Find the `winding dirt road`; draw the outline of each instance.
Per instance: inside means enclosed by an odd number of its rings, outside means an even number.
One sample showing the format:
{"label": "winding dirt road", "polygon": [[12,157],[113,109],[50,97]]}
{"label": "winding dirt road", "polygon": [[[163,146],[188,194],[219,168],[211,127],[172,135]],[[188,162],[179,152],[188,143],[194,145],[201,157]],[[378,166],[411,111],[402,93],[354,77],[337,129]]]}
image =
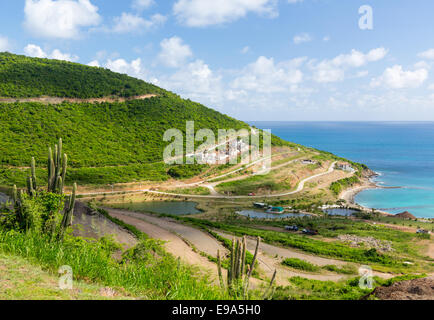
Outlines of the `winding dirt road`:
{"label": "winding dirt road", "polygon": [[204,270],[216,282],[218,278],[217,277],[218,272],[217,265],[208,260],[207,258],[194,251],[183,239],[172,232],[148,222],[143,218],[143,214],[119,210],[107,209],[110,215],[126,223],[134,226],[151,238],[161,240],[165,242],[164,244],[166,251],[176,257],[178,257],[184,262],[188,264],[197,266]]}
{"label": "winding dirt road", "polygon": [[[185,225],[174,220],[166,218],[161,218],[148,214],[139,213],[123,210],[105,208],[111,215],[127,223],[135,226],[140,230],[152,238],[166,241],[165,245],[168,252],[190,264],[199,266],[210,272],[216,282],[217,276],[217,266],[199,253],[192,249],[192,246],[202,252],[214,257],[216,257],[217,250],[226,254],[228,251],[213,237],[206,233],[191,226]],[[299,258],[320,266],[329,265],[344,265],[346,262],[334,259],[319,257],[307,254],[288,248],[284,248],[263,243],[261,243],[258,257],[258,261],[260,269],[265,274],[267,278],[271,278],[274,270],[278,270],[277,281],[277,285],[287,285],[290,277],[298,276],[310,279],[326,281],[337,281],[343,279],[349,278],[352,276],[336,274],[328,272],[320,273],[307,273],[295,270],[288,269],[280,264],[283,258]],[[256,243],[255,239],[247,238],[247,247],[249,251],[253,253],[255,249]],[[220,235],[231,240],[233,236],[220,231],[215,231]],[[378,273],[378,275],[384,278],[388,278],[392,275]],[[253,279],[253,282],[259,283]]]}
{"label": "winding dirt road", "polygon": [[[228,196],[219,194],[214,190],[212,190],[215,186],[211,185],[212,195],[201,195],[181,194],[177,194],[146,189],[129,191],[98,192],[94,193],[79,193],[80,196],[84,196],[86,197],[102,195],[119,194],[119,193],[126,194],[140,193],[144,192],[161,195],[172,196],[176,195],[176,196],[188,198],[220,199],[254,199],[273,198],[286,196],[296,194],[300,192],[304,189],[306,182],[331,173],[333,173],[336,162],[333,162],[327,171],[322,173],[316,174],[312,176],[306,178],[300,181],[296,189],[292,191],[284,193],[278,194],[267,195],[247,196]],[[206,183],[206,181],[195,183],[191,185],[200,185]],[[218,183],[225,182],[222,181]]]}
{"label": "winding dirt road", "polygon": [[[322,173],[316,174],[300,181],[296,189],[292,191],[284,193],[278,194],[267,195],[247,196],[237,196],[215,195],[193,195],[175,194],[178,196],[190,198],[202,198],[233,199],[245,199],[266,198],[270,198],[281,197],[295,194],[300,192],[303,190],[306,183],[307,182],[316,178],[332,173],[334,169],[336,162],[333,162],[327,171]],[[173,196],[173,193],[169,193],[144,189],[143,192],[145,192],[162,195],[169,195]]]}
{"label": "winding dirt road", "polygon": [[[163,229],[181,238],[188,243],[192,245],[200,251],[205,253],[213,257],[217,257],[217,251],[219,250],[222,254],[226,254],[227,252],[226,248],[222,246],[220,242],[208,234],[200,230],[190,226],[175,222],[175,221],[169,218],[161,218],[147,214],[107,208],[105,208],[109,213],[119,219],[123,217],[130,217],[141,220],[159,229]],[[152,230],[152,235],[146,232],[152,238],[159,237],[159,234]]]}

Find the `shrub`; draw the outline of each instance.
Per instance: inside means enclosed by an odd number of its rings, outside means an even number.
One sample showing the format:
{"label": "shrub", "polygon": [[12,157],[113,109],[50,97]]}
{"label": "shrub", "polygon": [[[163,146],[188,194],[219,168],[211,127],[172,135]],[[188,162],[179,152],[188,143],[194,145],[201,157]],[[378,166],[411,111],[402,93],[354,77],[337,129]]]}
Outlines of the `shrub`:
{"label": "shrub", "polygon": [[320,270],[321,269],[317,266],[306,261],[296,258],[288,258],[282,261],[282,263],[283,265],[297,269],[305,271],[315,272]]}

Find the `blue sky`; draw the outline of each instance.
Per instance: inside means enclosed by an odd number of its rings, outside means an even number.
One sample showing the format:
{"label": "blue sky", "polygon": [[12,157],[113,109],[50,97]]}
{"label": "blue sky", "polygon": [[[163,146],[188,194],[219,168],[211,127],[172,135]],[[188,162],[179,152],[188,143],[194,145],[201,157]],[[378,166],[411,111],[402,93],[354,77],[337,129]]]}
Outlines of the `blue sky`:
{"label": "blue sky", "polygon": [[[132,0],[119,1],[97,0],[25,0],[20,1],[0,0],[0,51],[66,60],[103,67],[149,81],[242,120],[434,120],[434,40],[432,36],[434,28],[434,2],[430,0],[413,1],[409,0],[247,0]],[[373,30],[362,30],[359,26],[359,7],[369,5],[373,11]]]}

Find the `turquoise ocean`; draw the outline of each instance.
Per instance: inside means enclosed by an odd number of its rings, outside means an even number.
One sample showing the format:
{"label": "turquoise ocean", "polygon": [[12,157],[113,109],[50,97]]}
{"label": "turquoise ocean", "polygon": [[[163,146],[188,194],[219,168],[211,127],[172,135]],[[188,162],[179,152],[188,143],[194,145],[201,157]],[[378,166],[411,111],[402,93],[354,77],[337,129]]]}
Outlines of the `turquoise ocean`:
{"label": "turquoise ocean", "polygon": [[374,180],[379,184],[384,186],[403,187],[398,189],[375,189],[363,191],[356,196],[356,202],[364,206],[383,210],[392,213],[408,211],[418,217],[434,218],[434,122],[249,122],[260,129],[271,129],[272,133],[286,140],[323,150],[354,161],[366,164],[380,175]]}

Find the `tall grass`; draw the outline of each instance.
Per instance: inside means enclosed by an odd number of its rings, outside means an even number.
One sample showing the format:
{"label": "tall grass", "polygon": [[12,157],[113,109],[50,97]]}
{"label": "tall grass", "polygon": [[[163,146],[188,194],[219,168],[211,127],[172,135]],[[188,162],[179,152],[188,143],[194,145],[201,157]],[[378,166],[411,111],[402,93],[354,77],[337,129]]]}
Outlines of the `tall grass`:
{"label": "tall grass", "polygon": [[282,264],[286,266],[305,271],[313,272],[317,272],[320,271],[320,267],[317,266],[307,261],[302,260],[297,258],[287,258],[282,261]]}
{"label": "tall grass", "polygon": [[113,243],[107,240],[93,241],[81,238],[67,237],[63,243],[57,242],[51,242],[44,235],[29,233],[25,234],[13,231],[6,232],[0,229],[0,251],[20,256],[37,263],[50,272],[56,273],[60,266],[69,265],[74,273],[74,279],[81,279],[116,288],[122,288],[129,294],[146,299],[169,299],[208,300],[231,299],[217,287],[212,285],[209,279],[195,269],[180,262],[172,256],[167,254],[162,254],[154,240],[142,240],[141,246],[148,254],[143,257],[135,258],[130,258],[126,261],[119,262],[112,258],[113,248]]}

